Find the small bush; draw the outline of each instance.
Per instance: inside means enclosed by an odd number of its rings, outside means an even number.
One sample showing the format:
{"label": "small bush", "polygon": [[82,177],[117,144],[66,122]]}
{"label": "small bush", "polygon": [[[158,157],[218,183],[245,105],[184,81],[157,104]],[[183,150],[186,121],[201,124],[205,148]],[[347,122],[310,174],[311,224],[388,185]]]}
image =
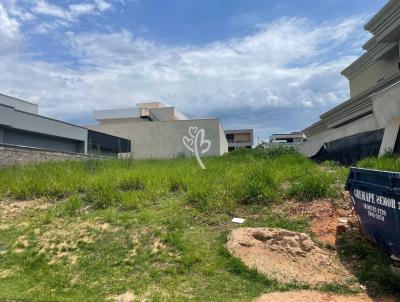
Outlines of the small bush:
{"label": "small bush", "polygon": [[298,182],[293,184],[292,185],[289,191],[289,196],[304,201],[310,201],[319,198],[328,197],[330,189],[330,183],[329,178],[321,174],[314,174],[306,176]]}
{"label": "small bush", "polygon": [[257,169],[248,173],[239,183],[237,189],[236,196],[239,202],[246,204],[267,204],[272,202],[277,199],[277,185],[272,175],[267,170],[263,169]]}
{"label": "small bush", "polygon": [[270,146],[265,148],[263,147],[259,147],[255,149],[254,148],[253,156],[260,158],[269,159],[271,159],[287,155],[300,154],[293,147],[276,145],[277,146]]}
{"label": "small bush", "polygon": [[85,202],[92,204],[94,208],[105,208],[121,203],[122,199],[121,192],[115,189],[114,187],[106,185],[104,186],[96,185],[89,189],[89,190],[85,196]]}
{"label": "small bush", "polygon": [[77,196],[73,196],[66,201],[60,204],[57,210],[57,216],[72,216],[76,215],[83,205],[83,201]]}
{"label": "small bush", "polygon": [[125,192],[128,191],[143,191],[145,188],[145,186],[143,182],[142,182],[138,179],[127,179],[129,180],[124,180],[120,182],[119,187],[120,190]]}
{"label": "small bush", "polygon": [[140,206],[137,200],[131,200],[127,199],[129,200],[123,200],[121,204],[123,210],[136,210],[140,208]]}
{"label": "small bush", "polygon": [[171,182],[169,190],[172,192],[176,193],[177,192],[186,192],[188,188],[187,185],[180,180],[176,180]]}
{"label": "small bush", "polygon": [[197,190],[195,191],[190,191],[187,196],[187,198],[188,202],[197,206],[200,208],[204,208],[207,207],[210,194],[204,190]]}
{"label": "small bush", "polygon": [[89,159],[84,161],[84,165],[89,173],[93,174],[97,172],[99,169],[101,165],[101,160],[97,158],[91,157]]}

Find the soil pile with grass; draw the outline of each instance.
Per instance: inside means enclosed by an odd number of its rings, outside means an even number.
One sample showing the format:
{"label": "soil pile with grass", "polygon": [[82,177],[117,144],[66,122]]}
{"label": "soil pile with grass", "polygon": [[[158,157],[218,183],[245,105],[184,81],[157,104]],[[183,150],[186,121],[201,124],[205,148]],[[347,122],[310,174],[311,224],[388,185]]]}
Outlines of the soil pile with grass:
{"label": "soil pile with grass", "polygon": [[305,302],[303,301],[312,302],[395,302],[394,298],[378,298],[372,299],[365,294],[363,294],[352,296],[344,296],[322,293],[315,291],[305,290],[301,291],[277,293],[266,294],[254,301],[257,302]]}
{"label": "soil pile with grass", "polygon": [[333,282],[344,284],[352,276],[330,252],[323,250],[312,241],[309,235],[280,229],[262,228],[240,228],[232,231],[227,242],[226,246],[230,253],[239,258],[249,267],[254,267],[262,273],[281,282],[293,282],[306,283],[315,286]]}

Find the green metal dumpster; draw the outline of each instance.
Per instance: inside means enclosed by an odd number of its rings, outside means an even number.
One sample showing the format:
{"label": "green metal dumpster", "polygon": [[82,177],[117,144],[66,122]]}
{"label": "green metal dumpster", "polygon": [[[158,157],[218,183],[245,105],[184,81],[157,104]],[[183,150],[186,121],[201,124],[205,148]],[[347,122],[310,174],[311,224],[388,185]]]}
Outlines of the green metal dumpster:
{"label": "green metal dumpster", "polygon": [[374,241],[387,251],[393,255],[400,258],[400,173],[360,168],[351,168],[348,177],[346,184],[346,189],[350,192],[356,213],[359,219],[363,233],[370,239]]}

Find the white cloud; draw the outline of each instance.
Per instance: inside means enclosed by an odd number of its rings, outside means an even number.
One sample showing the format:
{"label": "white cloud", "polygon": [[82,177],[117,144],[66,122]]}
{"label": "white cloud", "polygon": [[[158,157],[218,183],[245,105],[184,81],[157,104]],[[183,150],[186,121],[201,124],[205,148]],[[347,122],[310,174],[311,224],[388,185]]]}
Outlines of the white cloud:
{"label": "white cloud", "polygon": [[69,5],[69,9],[72,14],[76,16],[93,13],[96,8],[96,7],[94,4],[90,3],[79,3],[77,4],[71,4]]}
{"label": "white cloud", "polygon": [[96,0],[95,3],[99,11],[103,12],[112,8],[112,5],[109,3],[103,0]]}
{"label": "white cloud", "polygon": [[32,11],[34,13],[48,16],[64,20],[65,21],[71,22],[75,21],[81,16],[93,14],[99,14],[111,9],[112,5],[104,0],[96,0],[89,2],[80,2],[69,4],[68,7],[64,7],[49,3],[45,0],[34,0],[35,2]]}
{"label": "white cloud", "polygon": [[10,16],[18,19],[22,21],[29,21],[35,19],[34,15],[25,7],[20,5],[19,0],[2,0],[3,7],[5,8],[9,15]]}
{"label": "white cloud", "polygon": [[[190,115],[199,116],[217,111],[232,110],[248,107],[254,112],[267,110],[271,108],[308,108],[328,106],[344,101],[348,94],[347,81],[339,75],[341,70],[354,59],[358,52],[350,47],[353,37],[361,35],[363,19],[356,17],[331,23],[313,24],[304,19],[281,19],[263,26],[255,33],[246,37],[216,42],[200,47],[194,46],[176,47],[136,38],[128,30],[106,33],[67,33],[66,44],[77,64],[77,68],[71,69],[64,66],[37,61],[27,58],[0,58],[0,88],[0,92],[7,93],[40,103],[42,113],[61,118],[87,114],[95,109],[104,108],[134,106],[137,101],[160,100],[178,107]],[[336,53],[338,45],[342,53],[339,58]]]}
{"label": "white cloud", "polygon": [[36,0],[35,7],[31,10],[35,13],[50,16],[59,18],[64,19],[70,19],[70,16],[68,12],[63,8],[59,6],[52,4],[49,3],[44,0]]}
{"label": "white cloud", "polygon": [[9,51],[14,50],[21,40],[20,27],[18,21],[10,17],[0,2],[0,55],[5,52]]}

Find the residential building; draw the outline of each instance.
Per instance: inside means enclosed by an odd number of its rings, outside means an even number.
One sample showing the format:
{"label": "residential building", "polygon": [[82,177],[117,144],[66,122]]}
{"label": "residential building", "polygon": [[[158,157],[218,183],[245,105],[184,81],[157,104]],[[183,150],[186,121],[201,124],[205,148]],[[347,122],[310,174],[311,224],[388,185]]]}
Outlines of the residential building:
{"label": "residential building", "polygon": [[400,0],[391,0],[363,27],[374,36],[363,46],[365,53],[341,73],[349,80],[350,92],[350,99],[321,115],[319,121],[302,131],[307,135],[308,141],[298,147],[300,151],[309,156],[317,155],[329,159],[343,160],[347,163],[351,163],[365,156],[381,155],[388,151],[397,151],[400,120],[400,61],[399,52],[400,30]]}
{"label": "residential building", "polygon": [[269,139],[269,143],[273,144],[288,145],[297,145],[302,143],[306,141],[307,139],[305,135],[301,132],[292,132],[288,134],[272,134]]}
{"label": "residential building", "polygon": [[31,148],[68,153],[76,153],[85,154],[92,153],[109,154],[123,152],[129,152],[130,148],[130,141],[126,139],[95,132],[86,128],[43,116],[38,114],[38,105],[6,95],[0,94],[0,145],[5,146],[14,146]]}
{"label": "residential building", "polygon": [[229,152],[233,151],[237,149],[246,148],[251,149],[253,146],[253,129],[241,129],[237,130],[225,130],[225,134],[228,144],[228,150]]}
{"label": "residential building", "polygon": [[210,146],[206,142],[207,150],[201,156],[218,156],[228,152],[228,146],[222,126],[219,120],[215,118],[205,119],[189,119],[183,114],[173,107],[168,107],[159,102],[154,102],[150,103],[138,103],[135,108],[131,108],[110,110],[99,110],[93,112],[93,116],[100,124],[88,126],[89,129],[127,138],[132,141],[132,148],[131,152],[133,157],[139,159],[145,159],[149,158],[164,159],[172,158],[182,156],[193,156],[193,152],[186,147],[183,140],[185,136],[190,143],[195,143],[195,137],[190,135],[199,130],[204,129],[204,137],[200,136],[197,142],[199,144],[209,141]]}

